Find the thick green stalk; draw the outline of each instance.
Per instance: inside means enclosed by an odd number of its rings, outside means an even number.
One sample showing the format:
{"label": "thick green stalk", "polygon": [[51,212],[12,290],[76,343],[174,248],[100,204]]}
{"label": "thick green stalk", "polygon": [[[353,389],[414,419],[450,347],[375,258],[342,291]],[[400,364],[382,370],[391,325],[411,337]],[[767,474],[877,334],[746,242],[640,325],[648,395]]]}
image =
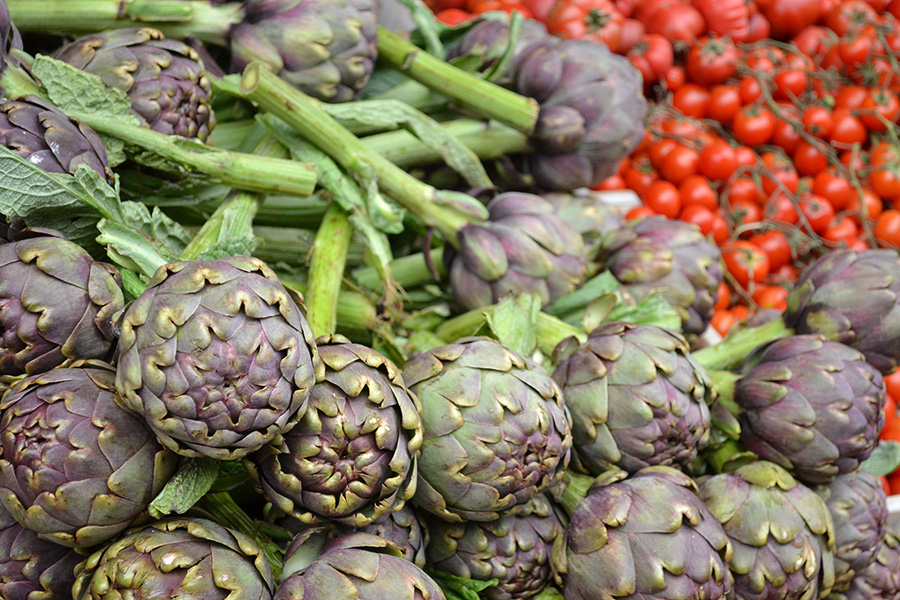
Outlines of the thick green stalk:
{"label": "thick green stalk", "polygon": [[757,327],[747,328],[736,328],[721,342],[717,344],[692,353],[693,357],[705,367],[712,370],[727,370],[739,367],[746,357],[762,344],[778,339],[793,335],[794,331],[786,326],[782,319],[776,319]]}
{"label": "thick green stalk", "polygon": [[317,232],[311,257],[306,300],[307,304],[307,318],[316,336],[328,335],[336,332],[337,322],[337,303],[340,292],[353,230],[347,214],[337,202],[333,202]]}
{"label": "thick green stalk", "polygon": [[563,472],[563,490],[558,500],[559,504],[563,507],[567,514],[571,516],[588,494],[589,489],[596,482],[596,478],[586,474],[578,473],[568,469]]}
{"label": "thick green stalk", "polygon": [[[402,288],[409,289],[434,282],[434,275],[430,269],[423,253],[415,253],[392,260],[389,264],[389,269],[396,284]],[[363,267],[352,272],[353,279],[362,287],[372,291],[381,291],[382,285],[382,280],[377,270],[373,267]],[[446,277],[446,271],[444,267],[442,247],[431,250],[430,254],[432,263],[438,276],[442,278]]]}
{"label": "thick green stalk", "polygon": [[389,30],[379,26],[378,44],[379,62],[402,72],[415,80],[488,118],[498,121],[526,134],[533,132],[540,108],[536,100],[518,94],[456,67],[430,54]]}
{"label": "thick green stalk", "polygon": [[[344,289],[337,297],[337,331],[346,335],[352,339],[370,335],[372,331],[380,326],[375,306],[365,297],[360,294]],[[279,275],[280,280],[286,285],[296,290],[305,296],[307,292],[307,287],[305,283],[291,280],[289,276]]]}
{"label": "thick green stalk", "polygon": [[719,404],[726,408],[730,414],[737,418],[743,411],[735,401],[735,385],[742,375],[730,371],[718,370],[708,370],[707,372],[711,379],[718,395],[717,400]]}

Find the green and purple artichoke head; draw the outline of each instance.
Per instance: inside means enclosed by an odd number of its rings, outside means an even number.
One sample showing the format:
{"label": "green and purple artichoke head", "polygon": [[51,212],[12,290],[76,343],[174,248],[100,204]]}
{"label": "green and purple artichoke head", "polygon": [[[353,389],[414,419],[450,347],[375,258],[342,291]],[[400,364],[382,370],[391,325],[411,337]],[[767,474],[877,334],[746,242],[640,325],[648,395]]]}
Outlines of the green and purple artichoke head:
{"label": "green and purple artichoke head", "polygon": [[274,590],[274,581],[269,563],[259,546],[249,537],[205,519],[174,518],[155,522],[131,531],[90,555],[76,570],[76,582],[72,589],[72,600],[101,600],[182,598],[227,600],[271,600]]}
{"label": "green and purple artichoke head", "polygon": [[67,45],[58,51],[56,58],[101,78],[106,85],[127,93],[132,105],[132,111],[144,125],[156,131],[205,141],[215,125],[215,115],[210,103],[211,85],[199,56],[195,50],[181,41],[165,38],[160,31],[148,27],[111,30],[81,38]]}
{"label": "green and purple artichoke head", "polygon": [[626,598],[650,600],[701,598],[711,600],[732,598],[732,579],[727,566],[732,556],[732,547],[720,523],[698,498],[696,485],[687,475],[670,467],[648,467],[625,479],[625,472],[618,470],[610,471],[600,478],[572,514],[566,534],[566,571],[564,592],[566,600],[606,600],[612,598]]}
{"label": "green and purple artichoke head", "polygon": [[727,562],[734,579],[735,596],[739,598],[790,598],[808,600],[827,597],[834,581],[834,529],[831,515],[825,503],[815,492],[799,483],[785,470],[770,461],[756,461],[743,466],[732,473],[712,476],[701,482],[699,491],[701,499],[724,528],[734,550]]}
{"label": "green and purple artichoke head", "polygon": [[563,341],[554,352],[554,362],[558,365],[552,377],[561,388],[572,417],[575,452],[583,468],[596,475],[616,466],[632,473],[649,466],[685,466],[694,460],[709,440],[711,429],[710,405],[715,397],[715,391],[705,370],[691,357],[688,344],[679,333],[656,326],[611,321],[590,332],[586,343],[579,346],[574,339]]}
{"label": "green and purple artichoke head", "polygon": [[3,227],[12,238],[0,245],[0,375],[32,375],[49,370],[71,360],[105,358],[116,340],[113,324],[113,316],[124,307],[124,300],[119,273],[114,267],[96,261],[80,247],[52,230],[34,229],[20,229],[17,222]]}
{"label": "green and purple artichoke head", "polygon": [[[510,38],[510,21],[506,18],[497,18],[496,12],[493,16],[480,15],[477,20],[453,46],[449,48],[446,57],[449,62],[463,56],[469,57],[476,56],[482,59],[481,69],[488,69],[494,66],[508,50]],[[549,35],[545,25],[541,22],[533,19],[523,19],[512,55],[510,67],[526,53],[530,46],[544,43]],[[513,84],[509,70],[496,81],[507,87]]]}
{"label": "green and purple artichoke head", "polygon": [[260,449],[294,426],[304,414],[317,369],[318,357],[313,334],[292,295],[281,285],[273,271],[257,258],[233,257],[216,260],[175,262],[159,267],[144,293],[130,305],[120,320],[121,333],[116,384],[121,404],[143,417],[164,446],[184,456],[223,459],[241,458]]}
{"label": "green and purple artichoke head", "polygon": [[139,417],[116,404],[115,369],[104,363],[90,361],[26,378],[13,384],[0,403],[0,502],[16,521],[46,539],[66,546],[84,549],[107,541],[126,529],[146,508],[174,472],[178,457],[163,449]]}
{"label": "green and purple artichoke head", "polygon": [[876,543],[876,551],[875,558],[866,569],[859,573],[852,579],[848,590],[832,594],[828,600],[900,600],[900,539],[895,532],[888,531],[884,537]]}
{"label": "green and purple artichoke head", "polygon": [[819,335],[796,335],[769,343],[748,360],[742,378],[736,383],[734,398],[740,408],[741,437],[747,448],[762,458],[776,463],[793,473],[799,480],[811,484],[828,484],[839,474],[854,471],[872,452],[884,423],[885,385],[880,372],[866,361],[862,353],[841,343],[829,341]]}
{"label": "green and purple artichoke head", "polygon": [[460,523],[452,523],[432,517],[425,521],[431,537],[425,553],[429,564],[437,570],[464,578],[486,581],[497,579],[497,584],[484,590],[483,597],[492,600],[524,600],[538,595],[554,581],[561,583],[560,573],[564,550],[563,545],[566,519],[562,513],[545,494],[539,494],[532,499],[521,512],[488,522],[471,521]]}
{"label": "green and purple artichoke head", "polygon": [[900,292],[900,254],[897,250],[877,249],[860,251],[845,249],[828,252],[803,272],[789,297],[784,321],[799,333],[816,333],[853,347],[862,352],[868,361],[886,375],[894,371],[900,361],[900,304],[897,299]]}
{"label": "green and purple artichoke head", "polygon": [[724,278],[721,249],[704,236],[696,225],[659,216],[654,216],[628,222],[624,227],[607,235],[603,240],[597,260],[601,269],[607,269],[638,301],[657,292],[679,312],[684,333],[690,339],[701,334],[706,330],[713,315],[719,287]]}
{"label": "green and purple artichoke head", "polygon": [[404,380],[421,402],[424,433],[417,491],[413,501],[418,507],[451,522],[467,520],[492,521],[504,515],[520,512],[533,497],[558,481],[568,461],[572,444],[571,421],[560,389],[540,366],[489,338],[464,338],[454,343],[432,349],[413,358],[403,369]]}
{"label": "green and purple artichoke head", "polygon": [[458,233],[459,251],[445,253],[449,264],[450,282],[455,297],[467,310],[490,305],[507,296],[528,293],[537,293],[545,305],[578,288],[585,281],[586,271],[583,242],[578,231],[557,215],[552,204],[537,195],[515,192],[506,192],[497,196],[488,204],[489,218],[487,222],[466,224]]}
{"label": "green and purple artichoke head", "polygon": [[334,521],[353,527],[362,527],[380,519],[404,505],[415,493],[417,477],[416,462],[423,439],[423,432],[417,399],[406,389],[399,368],[372,348],[352,343],[342,336],[334,335],[316,340],[320,360],[317,381],[310,393],[308,407],[297,425],[248,458],[246,463],[266,498],[279,510],[307,523]]}
{"label": "green and purple artichoke head", "polygon": [[602,242],[607,234],[622,229],[626,222],[622,213],[616,208],[604,202],[602,193],[584,188],[569,192],[556,192],[543,194],[544,198],[553,205],[556,214],[580,233],[585,247],[585,254],[589,267],[589,275],[600,270],[596,262]]}
{"label": "green and purple artichoke head", "polygon": [[377,20],[378,0],[247,0],[242,3],[245,11],[245,19],[231,29],[230,38],[233,68],[240,70],[253,61],[259,61],[306,94],[327,102],[344,102],[356,99],[373,72],[377,53]]}
{"label": "green and purple artichoke head", "polygon": [[7,63],[11,60],[16,61],[10,57],[10,52],[15,49],[21,50],[23,45],[20,33],[12,21],[9,9],[5,1],[0,2],[0,74],[5,71]]}

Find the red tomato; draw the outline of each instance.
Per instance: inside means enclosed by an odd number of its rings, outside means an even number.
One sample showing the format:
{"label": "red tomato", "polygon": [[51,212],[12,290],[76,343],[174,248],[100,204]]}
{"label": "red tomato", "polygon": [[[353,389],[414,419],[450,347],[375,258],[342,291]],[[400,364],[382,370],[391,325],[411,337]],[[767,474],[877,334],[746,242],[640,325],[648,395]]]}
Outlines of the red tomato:
{"label": "red tomato", "polygon": [[854,191],[850,182],[846,177],[839,175],[834,167],[829,168],[815,175],[812,189],[813,193],[828,200],[835,210],[839,211],[848,207],[853,199]]}
{"label": "red tomato", "polygon": [[714,219],[712,229],[712,237],[715,243],[720,244],[726,241],[730,235],[730,231],[727,219],[721,209],[717,209],[714,213]]}
{"label": "red tomato", "polygon": [[677,185],[684,181],[687,177],[696,174],[700,158],[698,152],[686,146],[679,145],[665,156],[659,168],[660,175],[665,179]]}
{"label": "red tomato", "polygon": [[710,97],[710,92],[705,88],[694,83],[686,83],[673,94],[672,101],[673,106],[686,116],[701,119],[706,117],[709,109]]}
{"label": "red tomato", "polygon": [[679,145],[674,139],[668,138],[661,138],[650,145],[648,153],[650,162],[653,167],[658,169],[666,155]]}
{"label": "red tomato", "polygon": [[792,259],[792,248],[790,242],[787,237],[783,232],[777,230],[773,230],[751,236],[748,241],[754,244],[768,256],[770,264],[770,268],[773,272],[778,271],[781,267],[790,263]]}
{"label": "red tomato", "polygon": [[671,43],[661,35],[655,34],[644,34],[638,43],[629,51],[627,56],[632,65],[641,72],[645,84],[651,84],[659,80],[673,65],[674,55]]}
{"label": "red tomato", "polygon": [[879,481],[881,484],[882,488],[887,496],[891,496],[892,494],[889,481],[886,476],[879,477]]}
{"label": "red tomato", "polygon": [[869,136],[865,126],[860,119],[851,113],[849,109],[845,108],[839,108],[833,111],[834,125],[830,138],[832,145],[841,149],[847,148],[855,144],[861,144],[865,142]]}
{"label": "red tomato", "polygon": [[760,222],[762,218],[762,210],[759,204],[755,202],[743,200],[730,201],[732,218],[738,227],[742,227],[748,225],[752,225]]}
{"label": "red tomato", "polygon": [[435,15],[436,19],[449,26],[454,26],[467,21],[475,16],[473,14],[465,10],[458,8],[449,8],[438,11]]}
{"label": "red tomato", "polygon": [[738,167],[737,159],[735,151],[727,141],[719,139],[705,146],[700,152],[698,169],[701,174],[714,181],[724,181],[728,180]]}
{"label": "red tomato", "polygon": [[891,0],[887,6],[886,11],[896,18],[900,19],[900,0]]}
{"label": "red tomato", "polygon": [[696,9],[691,6],[678,3],[673,5],[664,11],[658,11],[649,21],[645,22],[648,32],[661,34],[671,41],[690,41],[702,34],[706,26],[702,16]]}
{"label": "red tomato", "polygon": [[688,0],[636,0],[634,3],[634,12],[630,16],[640,21],[646,25],[648,22],[657,12],[669,10],[672,6],[677,5],[686,4]]}
{"label": "red tomato", "polygon": [[642,199],[645,205],[652,209],[656,214],[660,214],[673,219],[678,216],[681,210],[681,198],[678,188],[673,184],[667,181],[658,180],[652,183],[647,189]]}
{"label": "red tomato", "polygon": [[800,32],[803,28],[815,23],[819,17],[819,0],[757,0],[757,5],[762,13],[767,19],[771,26],[771,36],[777,39],[788,39]]}
{"label": "red tomato", "polygon": [[802,135],[797,130],[791,120],[783,119],[779,119],[776,123],[772,136],[771,143],[780,147],[788,154],[793,154],[803,139]]}
{"label": "red tomato", "polygon": [[869,181],[874,192],[883,198],[891,199],[900,196],[900,150],[887,143],[879,143],[871,152],[871,162],[873,169],[869,174]]}
{"label": "red tomato", "polygon": [[818,147],[804,140],[799,143],[793,154],[793,160],[798,173],[803,176],[811,176],[823,171],[828,167],[828,158]]}
{"label": "red tomato", "polygon": [[787,309],[787,300],[790,293],[788,289],[782,286],[765,284],[763,285],[757,285],[751,297],[760,308],[772,308],[783,311]]}
{"label": "red tomato", "polygon": [[708,114],[709,118],[713,119],[723,124],[730,124],[734,118],[741,106],[742,100],[739,88],[735,85],[716,85],[710,91],[710,96]]}
{"label": "red tomato", "polygon": [[705,36],[692,45],[685,64],[688,77],[692,80],[704,86],[710,86],[724,82],[736,72],[741,53],[729,37],[718,38]]}
{"label": "red tomato", "polygon": [[743,41],[750,43],[766,39],[770,37],[771,29],[768,19],[760,13],[755,13],[750,16],[748,23],[748,37]]}
{"label": "red tomato", "polygon": [[752,167],[756,165],[758,160],[758,156],[753,149],[745,145],[741,145],[735,148],[735,156],[739,167]]}
{"label": "red tomato", "polygon": [[650,184],[658,179],[658,174],[653,169],[639,168],[632,168],[626,171],[624,177],[627,187],[633,191],[639,196],[643,196]]}
{"label": "red tomato", "polygon": [[805,131],[814,136],[824,139],[828,139],[834,127],[834,119],[831,110],[824,106],[814,105],[803,111],[802,117],[802,121]]}
{"label": "red tomato", "polygon": [[711,319],[710,324],[720,335],[725,336],[733,327],[737,322],[737,321],[733,313],[729,310],[722,310],[718,309],[715,310]]}
{"label": "red tomato", "polygon": [[556,0],[521,0],[522,4],[531,11],[533,18],[544,23],[552,7]]}
{"label": "red tomato", "polygon": [[742,100],[744,104],[753,104],[763,96],[762,87],[759,81],[755,76],[748,75],[741,78],[738,85]]}
{"label": "red tomato", "polygon": [[825,232],[830,225],[835,215],[834,209],[826,200],[813,195],[799,199],[798,204],[802,213],[813,231],[820,234]]}
{"label": "red tomato", "polygon": [[744,201],[760,203],[764,202],[765,196],[752,177],[742,176],[731,179],[725,189],[729,201],[734,202],[739,200]]}
{"label": "red tomato", "polygon": [[749,242],[740,240],[725,244],[722,248],[723,260],[728,271],[741,286],[747,289],[751,282],[759,283],[763,281],[768,274],[770,267],[768,257],[756,246]]}
{"label": "red tomato", "polygon": [[551,9],[546,21],[547,28],[550,33],[571,39],[587,39],[605,44],[614,52],[618,52],[622,38],[622,27],[624,19],[611,0],[556,0]]}
{"label": "red tomato", "polygon": [[639,42],[645,34],[645,27],[641,22],[634,19],[625,18],[622,24],[622,33],[618,53],[623,54],[629,53]]}
{"label": "red tomato", "polygon": [[760,106],[743,106],[734,117],[733,128],[734,137],[740,142],[749,146],[757,146],[765,144],[770,140],[774,132],[776,121],[775,115],[769,110]]}
{"label": "red tomato", "polygon": [[858,223],[863,217],[872,220],[877,219],[884,209],[883,201],[874,191],[868,188],[862,188],[862,198],[864,202],[861,202],[860,195],[854,191],[851,202],[848,207],[851,212],[851,216],[855,218],[859,215]]}
{"label": "red tomato", "polygon": [[852,240],[857,237],[859,232],[855,222],[847,216],[835,218],[830,225],[821,235],[823,239],[837,243],[841,242],[848,243]]}
{"label": "red tomato", "polygon": [[722,36],[726,35],[736,42],[746,41],[749,35],[749,9],[743,0],[691,0],[691,4],[701,13],[710,32]]}
{"label": "red tomato", "polygon": [[627,213],[625,218],[629,221],[655,215],[656,214],[650,207],[646,206],[640,206],[632,209]]}
{"label": "red tomato", "polygon": [[862,86],[856,85],[847,85],[840,89],[835,98],[835,108],[848,108],[850,109],[861,108],[869,94],[868,89]]}
{"label": "red tomato", "polygon": [[825,25],[840,37],[844,37],[853,30],[866,23],[872,23],[876,22],[877,14],[875,10],[863,0],[848,0],[841,3],[836,10],[832,11],[825,19]]}
{"label": "red tomato", "polygon": [[895,93],[885,90],[874,89],[869,90],[858,114],[860,119],[869,131],[879,132],[887,130],[887,123],[896,123],[900,117],[900,101]]}
{"label": "red tomato", "polygon": [[683,206],[698,205],[702,206],[710,210],[715,210],[718,206],[718,197],[716,192],[711,186],[708,180],[704,177],[700,175],[691,175],[682,181],[679,187]]}
{"label": "red tomato", "polygon": [[892,208],[881,213],[876,221],[875,232],[875,237],[884,244],[882,245],[900,247],[900,211]]}
{"label": "red tomato", "polygon": [[529,9],[522,4],[519,0],[467,0],[466,7],[471,13],[478,14],[494,11],[507,12],[507,13],[518,12],[524,17],[529,18],[533,16]]}
{"label": "red tomato", "polygon": [[692,204],[684,206],[679,216],[679,220],[697,225],[703,235],[709,235],[712,230],[714,218],[713,213],[709,208],[698,204]]}
{"label": "red tomato", "polygon": [[829,31],[823,27],[815,25],[811,25],[803,29],[792,39],[792,43],[799,48],[802,53],[815,59],[823,57],[827,51],[829,42]]}
{"label": "red tomato", "polygon": [[664,84],[665,82],[666,89],[674,91],[679,89],[685,84],[686,78],[685,72],[683,67],[679,65],[674,65],[667,70],[663,76]]}
{"label": "red tomato", "polygon": [[622,175],[617,173],[605,179],[591,189],[600,191],[624,190],[628,188]]}
{"label": "red tomato", "polygon": [[782,100],[793,100],[799,97],[805,92],[809,86],[809,78],[805,70],[791,68],[778,70],[773,77],[773,82],[775,85],[775,98]]}
{"label": "red tomato", "polygon": [[[887,477],[892,496],[893,495],[900,494],[900,470]],[[900,441],[900,428],[895,424],[892,430],[896,432],[893,438],[884,438],[886,439],[893,439],[896,441]]]}
{"label": "red tomato", "polygon": [[766,168],[761,177],[762,190],[767,194],[771,196],[777,190],[787,189],[790,193],[796,193],[799,186],[799,176],[794,166],[788,158],[783,155],[772,152],[766,152],[761,157]]}
{"label": "red tomato", "polygon": [[730,306],[732,297],[731,291],[723,280],[719,285],[716,297],[715,309],[720,310],[725,310]]}
{"label": "red tomato", "polygon": [[766,215],[773,220],[791,225],[795,225],[799,222],[799,217],[793,201],[786,195],[780,191],[771,196],[766,207]]}

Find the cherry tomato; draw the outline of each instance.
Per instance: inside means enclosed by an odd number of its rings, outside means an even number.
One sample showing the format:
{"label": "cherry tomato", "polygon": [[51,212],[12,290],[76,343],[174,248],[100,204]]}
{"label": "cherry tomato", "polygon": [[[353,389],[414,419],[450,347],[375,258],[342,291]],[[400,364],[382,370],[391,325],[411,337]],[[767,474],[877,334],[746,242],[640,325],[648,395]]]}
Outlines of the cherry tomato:
{"label": "cherry tomato", "polygon": [[895,370],[893,373],[883,376],[887,394],[891,395],[895,400],[900,397],[900,370]]}
{"label": "cherry tomato", "polygon": [[828,166],[828,158],[818,147],[804,140],[798,144],[793,154],[793,161],[798,173],[803,176],[812,176],[825,170]]}
{"label": "cherry tomato", "polygon": [[877,14],[875,10],[863,0],[848,0],[841,3],[836,10],[832,11],[825,19],[825,25],[840,37],[843,37],[854,29],[867,22],[874,23],[877,18]]}
{"label": "cherry tomato", "polygon": [[718,207],[718,197],[716,192],[711,186],[708,180],[701,175],[690,175],[681,182],[679,189],[682,201],[682,206],[687,207],[693,205],[697,205],[702,206],[712,211]]}
{"label": "cherry tomato", "polygon": [[632,168],[625,172],[624,178],[627,187],[636,193],[639,197],[643,195],[651,184],[658,179],[657,173],[653,169],[637,168]]}
{"label": "cherry tomato", "polygon": [[726,283],[723,280],[719,285],[716,298],[715,309],[720,310],[726,309],[730,306],[732,297],[731,291]]}
{"label": "cherry tomato", "polygon": [[639,206],[632,209],[627,213],[625,218],[629,221],[655,215],[656,213],[650,207],[646,206]]}
{"label": "cherry tomato", "polygon": [[779,119],[776,123],[770,143],[778,146],[784,150],[787,154],[793,154],[803,139],[801,135],[790,120],[785,120]]}
{"label": "cherry tomato", "polygon": [[803,94],[809,86],[809,78],[805,70],[798,69],[781,69],[774,74],[773,81],[775,85],[775,98],[783,100],[794,100]]}
{"label": "cherry tomato", "polygon": [[663,138],[651,144],[648,153],[650,162],[653,167],[658,169],[667,155],[679,145],[674,139],[668,138]]}
{"label": "cherry tomato", "polygon": [[886,393],[886,400],[884,408],[885,418],[885,424],[883,429],[889,429],[898,418],[897,411],[897,405],[890,393]]}
{"label": "cherry tomato", "polygon": [[819,0],[757,0],[757,5],[762,13],[767,19],[771,26],[771,36],[777,39],[788,39],[800,32],[803,28],[815,23],[819,17]]}
{"label": "cherry tomato", "polygon": [[798,203],[801,212],[804,216],[814,232],[821,234],[829,227],[835,215],[834,208],[822,198],[812,195],[800,199]]}
{"label": "cherry tomato", "polygon": [[625,19],[611,0],[556,0],[552,7],[545,23],[550,33],[571,39],[586,39],[606,44],[613,53],[619,51],[622,38],[622,27]]}
{"label": "cherry tomato", "polygon": [[645,205],[649,207],[657,214],[661,214],[669,218],[675,218],[681,210],[681,198],[678,188],[673,184],[667,181],[658,180],[652,183],[647,189],[642,199]]}
{"label": "cherry tomato", "polygon": [[847,216],[837,217],[821,235],[823,239],[837,243],[841,242],[848,243],[853,239],[857,237],[859,232],[856,224],[852,219]]}
{"label": "cherry tomato", "polygon": [[790,293],[787,288],[777,285],[764,284],[757,285],[751,296],[755,303],[761,308],[771,308],[783,311],[787,309],[787,300]]}
{"label": "cherry tomato", "polygon": [[674,55],[671,43],[663,36],[656,34],[644,34],[635,46],[629,51],[627,56],[632,65],[641,72],[645,84],[651,84],[659,80],[673,65]]}
{"label": "cherry tomato", "polygon": [[640,41],[645,34],[645,26],[639,21],[632,19],[626,17],[623,21],[621,38],[618,51],[619,54],[628,54]]}
{"label": "cherry tomato", "polygon": [[761,156],[765,169],[761,177],[761,183],[764,192],[770,196],[777,190],[785,189],[792,193],[796,193],[799,186],[799,176],[794,166],[788,158],[783,155],[773,152],[766,152]]}
{"label": "cherry tomato", "polygon": [[763,96],[763,89],[759,81],[755,76],[748,75],[741,78],[738,85],[743,103],[747,105],[757,102]]}
{"label": "cherry tomato", "polygon": [[706,117],[708,113],[710,101],[710,92],[705,88],[694,83],[686,83],[673,94],[672,101],[673,106],[686,116],[701,119]]}
{"label": "cherry tomato", "polygon": [[881,213],[876,220],[875,233],[876,238],[888,246],[900,247],[900,210],[890,209]]}
{"label": "cherry tomato", "polygon": [[714,218],[713,213],[709,208],[698,204],[684,205],[678,219],[682,221],[697,225],[703,235],[709,235],[712,231]]}
{"label": "cherry tomato", "polygon": [[883,201],[874,191],[868,188],[862,188],[861,194],[863,202],[861,202],[860,195],[854,191],[851,202],[848,207],[851,212],[851,216],[860,222],[863,217],[872,220],[877,219],[884,209]]}
{"label": "cherry tomato", "polygon": [[766,209],[766,216],[773,220],[791,225],[795,225],[799,222],[799,217],[793,201],[786,195],[783,192],[779,191],[770,196]]}
{"label": "cherry tomato", "polygon": [[724,242],[729,238],[730,232],[727,219],[721,209],[717,209],[714,213],[714,219],[712,227],[712,237],[715,243],[720,244]]}
{"label": "cherry tomato", "polygon": [[760,13],[755,13],[750,16],[748,23],[748,37],[743,41],[750,43],[766,39],[770,37],[771,29],[768,19]]}
{"label": "cherry tomato", "polygon": [[734,137],[740,142],[749,146],[757,146],[765,144],[771,139],[776,123],[775,115],[769,110],[759,106],[743,106],[737,113],[733,122],[733,129]]}
{"label": "cherry tomato", "polygon": [[681,88],[686,82],[686,75],[683,67],[679,65],[674,65],[668,69],[663,76],[663,80],[667,89],[670,90],[675,91]]}
{"label": "cherry tomato", "polygon": [[751,167],[756,165],[758,161],[758,157],[754,150],[748,146],[744,145],[740,145],[735,148],[735,156],[739,167]]}
{"label": "cherry tomato", "polygon": [[731,123],[741,106],[742,102],[740,91],[736,85],[716,85],[710,91],[710,95],[708,113],[708,117],[726,125]]}
{"label": "cherry tomato", "polygon": [[686,61],[686,73],[691,80],[707,87],[724,82],[736,72],[741,54],[730,37],[718,37],[703,36],[691,48]]}
{"label": "cherry tomato", "polygon": [[718,309],[715,310],[711,319],[710,324],[720,335],[725,336],[736,325],[737,321],[733,313],[729,310],[726,309],[722,310]]}
{"label": "cherry tomato", "polygon": [[861,144],[865,142],[869,136],[865,126],[861,120],[850,112],[850,110],[845,108],[839,108],[833,111],[834,125],[830,138],[831,144],[841,149],[846,148],[854,144]]}
{"label": "cherry tomato", "polygon": [[802,121],[805,131],[814,136],[824,139],[828,139],[834,127],[834,121],[832,111],[828,108],[823,106],[815,105],[806,109],[802,115]]}
{"label": "cherry tomato", "polygon": [[783,232],[777,230],[773,230],[751,236],[748,240],[759,248],[768,256],[770,264],[771,271],[778,271],[781,267],[790,263],[792,259],[792,248],[790,242],[787,237]]}
{"label": "cherry tomato", "polygon": [[677,185],[690,176],[696,174],[700,158],[698,152],[686,146],[678,145],[663,158],[659,168],[660,175],[665,179]]}
{"label": "cherry tomato", "polygon": [[825,198],[833,207],[837,212],[846,208],[852,203],[855,192],[849,180],[838,173],[835,167],[830,167],[814,175],[812,192],[818,196]]}
{"label": "cherry tomato", "polygon": [[645,23],[648,32],[661,34],[672,42],[678,41],[689,42],[702,34],[705,28],[705,23],[702,16],[696,9],[689,5],[675,3],[666,10],[658,12]]}
{"label": "cherry tomato", "polygon": [[759,204],[755,202],[743,200],[737,200],[730,203],[732,216],[738,227],[755,224],[761,221],[762,217],[762,210]]}
{"label": "cherry tomato", "polygon": [[751,282],[759,283],[763,281],[768,274],[770,267],[768,257],[756,246],[750,242],[738,240],[723,245],[722,252],[725,265],[729,272],[741,286],[747,289]]}
{"label": "cherry tomato", "polygon": [[749,28],[749,9],[743,0],[691,0],[691,4],[701,13],[710,32],[722,36],[728,36],[736,42],[746,41],[750,33]]}
{"label": "cherry tomato", "polygon": [[437,12],[435,15],[436,19],[449,26],[454,26],[467,21],[475,16],[471,13],[461,8],[447,8]]}
{"label": "cherry tomato", "polygon": [[726,196],[730,202],[740,201],[755,202],[759,204],[763,203],[766,198],[762,191],[751,177],[743,176],[731,179],[725,189]]}
{"label": "cherry tomato", "polygon": [[835,97],[835,108],[846,108],[850,109],[861,108],[869,94],[867,88],[857,85],[847,85],[840,90]]}
{"label": "cherry tomato", "polygon": [[623,190],[628,189],[622,174],[617,173],[605,179],[591,189],[601,191]]}
{"label": "cherry tomato", "polygon": [[738,167],[737,159],[735,151],[727,141],[723,140],[718,140],[706,145],[700,152],[698,169],[701,174],[714,181],[724,181],[728,180]]}
{"label": "cherry tomato", "polygon": [[900,100],[895,93],[884,90],[873,89],[869,91],[858,114],[860,119],[869,131],[878,132],[885,131],[890,123],[896,123],[900,117]]}

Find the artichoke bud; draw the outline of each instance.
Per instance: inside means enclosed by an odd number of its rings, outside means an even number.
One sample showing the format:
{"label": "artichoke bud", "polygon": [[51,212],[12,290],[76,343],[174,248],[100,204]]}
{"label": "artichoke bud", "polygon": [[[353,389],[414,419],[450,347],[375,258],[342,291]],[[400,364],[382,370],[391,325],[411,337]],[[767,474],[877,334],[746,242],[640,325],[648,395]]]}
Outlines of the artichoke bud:
{"label": "artichoke bud", "polygon": [[584,119],[578,111],[570,107],[564,106],[550,106],[542,109],[534,132],[531,137],[534,144],[543,152],[550,154],[562,154],[575,151],[582,142],[585,136]]}

